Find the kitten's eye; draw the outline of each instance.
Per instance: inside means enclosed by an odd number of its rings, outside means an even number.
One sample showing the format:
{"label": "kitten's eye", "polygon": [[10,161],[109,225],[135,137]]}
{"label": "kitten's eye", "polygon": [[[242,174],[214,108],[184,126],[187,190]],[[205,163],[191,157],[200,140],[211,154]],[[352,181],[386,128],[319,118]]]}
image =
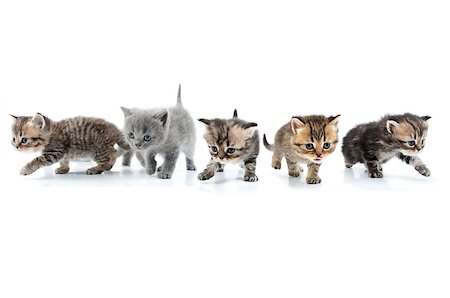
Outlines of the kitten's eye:
{"label": "kitten's eye", "polygon": [[305,145],[306,149],[309,150],[313,150],[314,148],[314,144],[310,143],[306,144]]}
{"label": "kitten's eye", "polygon": [[218,148],[216,146],[212,146],[210,147],[212,152],[217,153],[218,152]]}
{"label": "kitten's eye", "polygon": [[416,144],[414,140],[409,140],[407,143],[408,145],[412,147],[416,145],[414,144]]}
{"label": "kitten's eye", "polygon": [[28,138],[22,138],[21,141],[22,144],[24,144],[28,143]]}
{"label": "kitten's eye", "polygon": [[232,147],[230,147],[227,149],[227,153],[231,154],[235,152],[236,149]]}
{"label": "kitten's eye", "polygon": [[135,137],[133,133],[129,133],[128,137],[131,139],[135,139],[133,138]]}
{"label": "kitten's eye", "polygon": [[425,139],[422,139],[421,143],[424,144],[425,143]]}
{"label": "kitten's eye", "polygon": [[331,145],[329,142],[325,142],[323,145],[323,149],[329,149]]}
{"label": "kitten's eye", "polygon": [[148,142],[152,140],[152,137],[148,135],[144,135],[144,139],[143,137],[144,141]]}
{"label": "kitten's eye", "polygon": [[16,143],[16,138],[14,136],[12,139],[13,144],[14,143]]}

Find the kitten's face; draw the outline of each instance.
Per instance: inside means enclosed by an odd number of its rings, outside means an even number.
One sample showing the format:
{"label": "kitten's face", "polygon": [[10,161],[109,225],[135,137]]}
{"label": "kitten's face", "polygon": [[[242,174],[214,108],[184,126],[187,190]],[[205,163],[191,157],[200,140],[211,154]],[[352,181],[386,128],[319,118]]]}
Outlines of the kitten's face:
{"label": "kitten's face", "polygon": [[423,150],[425,145],[425,141],[427,136],[428,125],[426,121],[430,117],[424,117],[417,119],[409,119],[406,121],[401,122],[397,122],[393,120],[388,120],[386,124],[388,132],[398,141],[399,151],[403,154],[408,156],[412,156],[416,155]]}
{"label": "kitten's face", "polygon": [[198,119],[207,125],[206,131],[204,137],[209,147],[209,151],[211,156],[214,161],[224,164],[236,162],[243,156],[248,153],[249,141],[255,133],[257,124],[243,121],[216,119],[211,120],[205,119]]}
{"label": "kitten's face", "polygon": [[19,151],[32,153],[33,152],[40,152],[44,149],[46,142],[47,144],[48,135],[45,128],[45,121],[42,115],[38,114],[33,117],[17,117],[13,116],[12,132],[12,136],[11,143],[14,148]]}
{"label": "kitten's face", "polygon": [[294,134],[292,140],[297,153],[300,157],[305,158],[315,163],[319,164],[334,151],[338,142],[338,127],[337,127],[339,115],[335,117],[315,116],[308,116],[299,118],[295,117],[291,119],[291,128]]}
{"label": "kitten's face", "polygon": [[121,107],[125,116],[125,120],[123,132],[127,141],[134,150],[144,150],[161,145],[167,139],[168,129],[168,110],[163,110],[156,113],[152,113],[144,111],[132,110]]}

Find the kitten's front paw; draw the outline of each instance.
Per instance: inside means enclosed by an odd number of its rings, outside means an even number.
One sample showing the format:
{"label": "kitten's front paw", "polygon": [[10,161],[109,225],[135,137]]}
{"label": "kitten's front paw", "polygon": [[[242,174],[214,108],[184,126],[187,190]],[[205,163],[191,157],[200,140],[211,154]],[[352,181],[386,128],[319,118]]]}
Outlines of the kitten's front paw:
{"label": "kitten's front paw", "polygon": [[103,170],[96,167],[92,167],[94,168],[89,168],[86,172],[87,175],[95,175],[103,173]]}
{"label": "kitten's front paw", "polygon": [[207,180],[214,176],[214,172],[210,173],[212,172],[206,170],[202,172],[198,175],[198,179],[203,181],[206,180]]}
{"label": "kitten's front paw", "polygon": [[306,183],[309,184],[317,184],[321,183],[321,178],[317,177],[307,177],[306,179]]}
{"label": "kitten's front paw", "polygon": [[381,178],[383,177],[383,173],[379,171],[375,171],[377,172],[373,172],[369,173],[369,177],[372,178]]}
{"label": "kitten's front paw", "polygon": [[158,171],[157,177],[161,179],[171,179],[172,174],[170,173]]}
{"label": "kitten's front paw", "polygon": [[288,173],[290,177],[299,177],[300,175],[300,171],[298,170],[294,170],[296,171],[289,171]]}
{"label": "kitten's front paw", "polygon": [[428,177],[431,175],[431,171],[424,165],[418,165],[420,166],[416,166],[415,169],[422,175]]}
{"label": "kitten's front paw", "polygon": [[258,181],[258,177],[254,174],[249,174],[251,175],[245,175],[244,177],[244,181],[250,182],[254,182]]}
{"label": "kitten's front paw", "polygon": [[32,174],[34,171],[35,173],[35,170],[28,166],[26,166],[22,168],[20,172],[21,173],[19,174],[24,176]]}
{"label": "kitten's front paw", "polygon": [[126,167],[130,166],[130,161],[128,160],[129,161],[123,160],[122,163],[123,166],[128,166]]}

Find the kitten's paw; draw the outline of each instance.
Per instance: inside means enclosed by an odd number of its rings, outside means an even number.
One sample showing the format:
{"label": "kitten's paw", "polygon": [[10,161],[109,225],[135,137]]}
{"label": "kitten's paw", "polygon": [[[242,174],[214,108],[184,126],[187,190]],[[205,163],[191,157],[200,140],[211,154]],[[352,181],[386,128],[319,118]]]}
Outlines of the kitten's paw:
{"label": "kitten's paw", "polygon": [[146,173],[149,175],[153,175],[154,174],[156,169],[153,167],[151,168],[146,168]]}
{"label": "kitten's paw", "polygon": [[277,160],[278,161],[272,161],[272,167],[275,169],[281,169],[281,161]]}
{"label": "kitten's paw", "polygon": [[224,168],[219,168],[218,167],[217,172],[224,172]]}
{"label": "kitten's paw", "polygon": [[130,161],[122,161],[122,165],[124,166],[128,166],[126,167],[130,166]]}
{"label": "kitten's paw", "polygon": [[299,177],[300,175],[300,171],[298,170],[296,171],[289,171],[288,173],[290,177]]}
{"label": "kitten's paw", "polygon": [[253,174],[254,175],[248,175],[244,176],[244,181],[250,182],[254,182],[258,181],[258,177],[257,176]]}
{"label": "kitten's paw", "polygon": [[67,174],[69,172],[70,168],[66,167],[57,167],[59,168],[55,169],[55,174]]}
{"label": "kitten's paw", "polygon": [[95,175],[100,174],[104,171],[101,169],[99,169],[95,167],[93,168],[89,168],[86,172],[87,175]]}
{"label": "kitten's paw", "polygon": [[369,177],[372,178],[381,178],[383,177],[383,173],[379,172],[381,171],[377,171],[375,172],[369,173]]}
{"label": "kitten's paw", "polygon": [[24,176],[32,174],[35,170],[34,170],[31,168],[27,166],[26,166],[22,168],[20,172],[21,173],[19,174]]}
{"label": "kitten's paw", "polygon": [[171,179],[172,174],[171,173],[163,172],[159,171],[157,175],[158,178],[163,179]]}
{"label": "kitten's paw", "polygon": [[188,171],[196,171],[196,169],[197,169],[195,165],[187,165],[186,167]]}
{"label": "kitten's paw", "polygon": [[204,171],[198,175],[198,179],[203,181],[206,180],[207,180],[214,176],[214,173],[212,173],[209,171]]}
{"label": "kitten's paw", "polygon": [[431,171],[424,165],[420,165],[414,168],[422,175],[428,177],[431,175]]}
{"label": "kitten's paw", "polygon": [[349,163],[345,163],[345,167],[348,168],[350,168],[354,165],[350,163]]}
{"label": "kitten's paw", "polygon": [[306,179],[306,183],[309,184],[317,184],[321,183],[321,178],[317,177],[307,177]]}

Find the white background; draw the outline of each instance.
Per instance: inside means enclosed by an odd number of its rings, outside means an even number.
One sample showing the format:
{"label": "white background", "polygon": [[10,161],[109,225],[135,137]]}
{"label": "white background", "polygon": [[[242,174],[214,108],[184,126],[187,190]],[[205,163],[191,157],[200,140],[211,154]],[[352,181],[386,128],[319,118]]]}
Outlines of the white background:
{"label": "white background", "polygon": [[[2,1],[0,5],[0,151],[2,155],[0,213],[0,297],[450,297],[450,260],[450,206],[444,184],[448,178],[448,113],[442,105],[449,100],[450,58],[450,9],[444,1],[88,1]],[[19,175],[20,168],[34,157],[14,151],[10,144],[10,114],[29,115],[40,112],[55,120],[77,115],[98,116],[122,126],[121,105],[145,108],[175,104],[177,84],[182,83],[182,100],[194,117],[230,117],[235,107],[243,119],[258,122],[261,133],[267,133],[271,142],[277,129],[294,115],[321,113],[328,115],[342,114],[340,125],[341,138],[354,124],[377,119],[384,114],[409,112],[432,116],[427,146],[421,157],[433,172],[430,178],[421,177],[412,167],[393,160],[385,165],[384,179],[370,180],[360,164],[346,171],[340,148],[323,163],[320,173],[322,185],[306,185],[304,179],[289,178],[284,163],[281,172],[270,168],[270,152],[262,148],[257,168],[260,181],[253,184],[242,181],[243,172],[234,166],[206,182],[197,181],[195,173],[186,173],[181,159],[172,180],[164,181],[146,175],[135,160],[131,168],[123,169],[119,160],[111,172],[94,177],[82,174],[90,164],[76,163],[70,175],[54,176],[52,168],[42,169],[27,178]],[[204,128],[198,123],[196,165],[201,171],[208,161],[207,148],[201,136]]]}

